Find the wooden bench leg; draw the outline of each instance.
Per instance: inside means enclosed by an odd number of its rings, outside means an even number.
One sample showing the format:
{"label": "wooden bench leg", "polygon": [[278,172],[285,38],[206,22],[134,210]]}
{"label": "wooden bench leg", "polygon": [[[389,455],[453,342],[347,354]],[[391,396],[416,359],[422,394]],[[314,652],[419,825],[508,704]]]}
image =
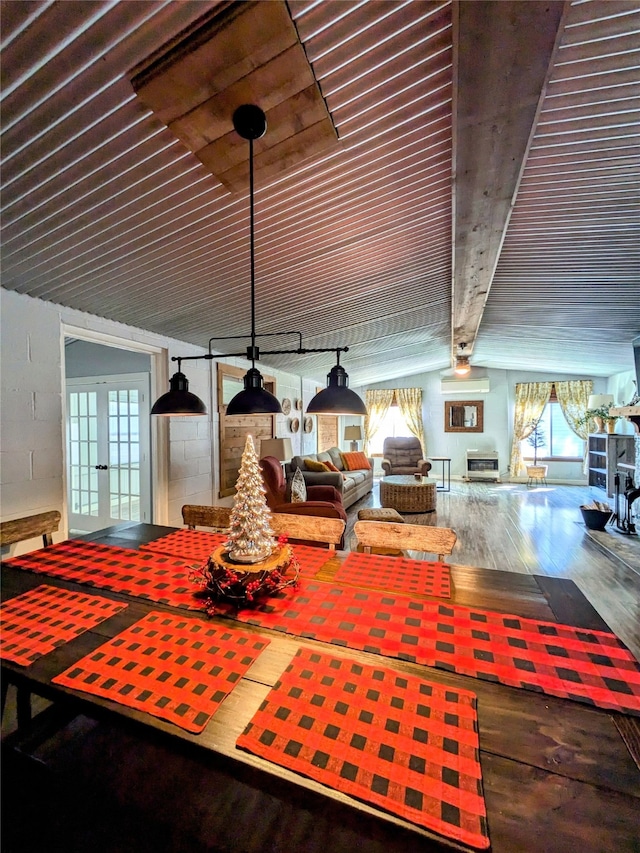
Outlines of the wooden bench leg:
{"label": "wooden bench leg", "polygon": [[8,682],[6,678],[2,678],[1,687],[1,698],[0,721],[4,715],[4,711],[7,697],[8,689]]}
{"label": "wooden bench leg", "polygon": [[16,703],[17,721],[18,729],[22,729],[30,724],[32,719],[31,710],[31,694],[30,690],[24,687],[17,687],[17,694]]}

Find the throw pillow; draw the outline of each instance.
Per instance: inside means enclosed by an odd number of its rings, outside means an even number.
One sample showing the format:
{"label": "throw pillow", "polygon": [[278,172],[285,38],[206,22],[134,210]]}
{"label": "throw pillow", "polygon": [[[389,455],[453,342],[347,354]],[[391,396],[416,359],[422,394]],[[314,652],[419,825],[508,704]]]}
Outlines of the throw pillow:
{"label": "throw pillow", "polygon": [[364,452],[349,452],[341,454],[342,455],[346,469],[350,471],[366,469],[370,469],[371,466]]}
{"label": "throw pillow", "polygon": [[305,481],[301,470],[297,468],[294,474],[291,483],[291,489],[290,502],[294,503],[299,502],[305,502],[307,499],[307,493]]}
{"label": "throw pillow", "polygon": [[317,472],[327,472],[330,470],[327,464],[323,462],[321,462],[307,458],[305,458],[304,461],[306,470]]}
{"label": "throw pillow", "polygon": [[327,461],[323,463],[327,466],[327,470],[334,472],[340,473],[339,469],[331,462]]}

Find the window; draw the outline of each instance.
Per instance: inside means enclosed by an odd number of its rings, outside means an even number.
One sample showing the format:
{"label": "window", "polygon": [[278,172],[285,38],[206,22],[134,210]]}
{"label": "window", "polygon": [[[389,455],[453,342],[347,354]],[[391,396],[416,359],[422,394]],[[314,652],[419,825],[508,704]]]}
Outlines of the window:
{"label": "window", "polygon": [[[557,401],[550,401],[546,405],[540,420],[540,425],[544,442],[543,446],[538,445],[537,452],[538,459],[582,459],[584,451],[584,441],[573,432],[566,421],[560,405]],[[534,456],[534,449],[527,438],[521,442],[521,452],[524,460],[532,460]]]}
{"label": "window", "polygon": [[410,437],[412,434],[401,414],[399,406],[395,405],[391,405],[380,428],[373,436],[369,444],[369,453],[375,455],[383,455],[383,442],[385,438],[392,437]]}

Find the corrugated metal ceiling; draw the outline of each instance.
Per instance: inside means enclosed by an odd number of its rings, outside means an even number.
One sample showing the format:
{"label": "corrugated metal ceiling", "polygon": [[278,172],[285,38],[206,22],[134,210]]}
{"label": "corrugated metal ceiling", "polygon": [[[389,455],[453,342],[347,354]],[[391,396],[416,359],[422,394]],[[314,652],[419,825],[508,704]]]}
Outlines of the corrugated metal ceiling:
{"label": "corrugated metal ceiling", "polygon": [[[249,333],[248,205],[246,195],[231,195],[136,98],[128,78],[130,70],[217,3],[206,2],[2,2],[3,286],[203,346],[211,336]],[[454,112],[469,94],[452,85],[458,55],[470,56],[475,42],[456,6],[444,1],[313,2],[294,0],[287,5],[339,135],[340,148],[300,164],[256,188],[257,331],[301,330],[306,347],[351,346],[343,362],[354,386],[450,365],[456,301],[472,276],[457,268],[452,286],[453,233],[461,240],[454,221],[453,165],[474,143],[480,124],[465,130]],[[640,182],[639,85],[640,3],[596,0],[558,8],[561,34],[521,180],[476,338],[469,341],[473,364],[606,375],[630,368],[630,340],[640,329],[639,186]],[[331,355],[269,358],[270,365],[321,377],[332,365]],[[478,83],[500,55],[501,42],[493,52],[473,54]],[[530,38],[515,25],[499,39],[515,39],[525,69]],[[502,7],[536,6],[554,9],[554,4],[477,3],[485,17]],[[464,191],[480,193],[485,174]],[[472,298],[483,305],[487,295],[477,291]]]}

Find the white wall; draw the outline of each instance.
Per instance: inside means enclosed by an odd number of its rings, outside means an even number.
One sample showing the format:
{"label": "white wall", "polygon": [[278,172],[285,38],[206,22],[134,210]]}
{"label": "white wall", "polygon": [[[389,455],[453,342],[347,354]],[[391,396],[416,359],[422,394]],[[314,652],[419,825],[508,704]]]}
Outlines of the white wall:
{"label": "white wall", "polygon": [[[425,429],[426,452],[427,456],[442,456],[451,458],[451,473],[453,478],[463,478],[466,466],[466,450],[498,450],[501,478],[508,479],[510,475],[508,468],[510,462],[515,390],[516,383],[527,382],[574,379],[578,377],[560,373],[553,374],[478,368],[472,371],[472,377],[489,376],[491,390],[487,393],[453,394],[440,392],[442,372],[438,371],[413,375],[368,386],[374,388],[420,387],[423,392],[423,417]],[[482,433],[444,433],[444,402],[457,400],[475,399],[484,401],[484,428]],[[570,483],[586,483],[581,462],[551,462],[548,474],[549,479]],[[595,393],[605,393],[608,381],[602,377],[580,377],[593,379]]]}
{"label": "white wall", "polygon": [[[3,289],[0,293],[2,330],[0,390],[2,439],[0,463],[0,513],[3,520],[55,508],[62,513],[63,527],[53,540],[66,538],[63,405],[64,369],[64,330],[69,327],[100,336],[105,343],[112,338],[132,347],[139,346],[188,354],[196,353],[195,347],[140,330]],[[179,434],[182,425],[170,426],[162,449],[168,482],[157,485],[165,491],[175,489],[177,481],[184,480],[178,461],[185,456],[185,443]],[[200,470],[211,471],[210,424],[206,423],[196,426],[199,442],[195,456],[199,456]],[[181,484],[182,491],[195,499],[211,497],[211,476],[207,474],[205,480],[194,476],[188,486]],[[192,375],[194,391],[208,397],[208,370],[196,369]],[[175,521],[175,516],[167,511],[165,498],[161,522]],[[33,543],[22,543],[15,547],[16,553],[29,549]],[[153,427],[159,435],[168,430],[159,425]]]}
{"label": "white wall", "polygon": [[[609,378],[606,386],[605,393],[612,394],[614,398],[614,404],[622,406],[628,405],[636,392],[635,379],[635,370],[630,370],[625,372],[617,374]],[[633,423],[625,418],[617,419],[615,433],[626,434],[634,434]]]}
{"label": "white wall", "polygon": [[31,299],[2,291],[2,300],[0,304],[2,324],[0,413],[1,417],[0,492],[3,519],[53,509],[62,510],[63,497],[62,466],[63,445],[60,322],[54,309]]}
{"label": "white wall", "polygon": [[[204,352],[202,348],[13,292],[0,289],[1,324],[0,421],[2,443],[0,459],[0,517],[5,520],[57,508],[63,515],[63,529],[53,537],[55,542],[66,538],[66,513],[64,488],[63,363],[65,329],[70,326],[98,336],[105,345],[114,339],[133,348],[139,345],[162,353],[161,365],[171,375],[177,368],[175,363],[165,363],[171,355],[198,355]],[[186,361],[182,366],[190,382],[190,389],[206,403],[210,415],[196,418],[152,418],[152,429],[157,440],[156,464],[167,472],[156,484],[154,521],[181,527],[181,508],[184,503],[216,504],[219,487],[219,468],[217,462],[219,425],[216,395],[216,361]],[[268,369],[265,365],[264,371],[276,376],[278,397],[300,398],[300,377]],[[289,434],[286,416],[278,416],[278,435],[290,436],[296,453],[305,442],[305,449],[315,449],[315,417],[313,434]],[[305,405],[309,402],[318,382],[305,379],[302,385]],[[21,553],[40,544],[34,541],[13,546],[12,553]],[[169,386],[157,379],[155,393],[152,373],[152,395],[163,393]],[[245,368],[247,361],[237,359],[234,363]]]}
{"label": "white wall", "polygon": [[[276,380],[278,400],[282,403],[283,399],[288,398],[291,403],[291,411],[289,415],[280,414],[276,416],[276,428],[275,435],[280,438],[290,438],[294,455],[302,455],[306,453],[315,453],[317,448],[317,418],[312,416],[313,431],[309,433],[304,433],[305,410],[316,392],[316,388],[323,384],[311,379],[302,378],[291,374],[269,368],[265,365],[261,372],[274,376]],[[297,433],[292,433],[289,428],[291,422],[296,417],[300,423]],[[302,408],[298,411],[294,405],[296,400],[302,400]],[[237,362],[241,366],[246,366],[246,362]]]}

